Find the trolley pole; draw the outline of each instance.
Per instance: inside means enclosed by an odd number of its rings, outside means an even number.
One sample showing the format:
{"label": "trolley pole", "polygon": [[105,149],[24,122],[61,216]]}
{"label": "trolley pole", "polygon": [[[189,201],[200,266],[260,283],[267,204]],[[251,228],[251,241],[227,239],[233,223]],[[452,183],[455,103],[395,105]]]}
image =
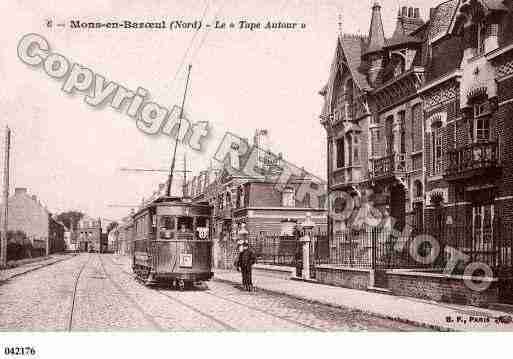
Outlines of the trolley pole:
{"label": "trolley pole", "polygon": [[0,268],[5,268],[7,264],[7,243],[8,221],[8,207],[9,185],[10,152],[10,130],[8,126],[6,126],[5,140],[4,147],[5,145],[4,154],[4,165],[3,188],[3,193],[2,216],[1,230],[0,243]]}

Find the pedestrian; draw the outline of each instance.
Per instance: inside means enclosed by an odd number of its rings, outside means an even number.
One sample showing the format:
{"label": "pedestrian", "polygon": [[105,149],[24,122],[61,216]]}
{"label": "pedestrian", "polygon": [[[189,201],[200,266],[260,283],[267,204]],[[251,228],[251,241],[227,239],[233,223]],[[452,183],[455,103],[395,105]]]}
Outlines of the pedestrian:
{"label": "pedestrian", "polygon": [[242,284],[244,289],[248,291],[253,291],[252,274],[252,266],[256,261],[256,257],[253,251],[249,246],[250,245],[246,242],[242,245],[243,249],[239,254],[236,265],[237,269],[241,271],[242,275]]}

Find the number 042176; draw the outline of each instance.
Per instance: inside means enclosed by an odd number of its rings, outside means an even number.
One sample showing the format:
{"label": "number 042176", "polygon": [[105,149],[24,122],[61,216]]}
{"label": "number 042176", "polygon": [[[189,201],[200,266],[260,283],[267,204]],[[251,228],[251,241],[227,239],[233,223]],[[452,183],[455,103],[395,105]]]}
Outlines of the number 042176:
{"label": "number 042176", "polygon": [[32,356],[36,354],[36,351],[34,347],[26,346],[27,347],[15,346],[6,346],[8,347],[4,347],[4,354],[7,356],[24,356],[29,355],[27,356]]}

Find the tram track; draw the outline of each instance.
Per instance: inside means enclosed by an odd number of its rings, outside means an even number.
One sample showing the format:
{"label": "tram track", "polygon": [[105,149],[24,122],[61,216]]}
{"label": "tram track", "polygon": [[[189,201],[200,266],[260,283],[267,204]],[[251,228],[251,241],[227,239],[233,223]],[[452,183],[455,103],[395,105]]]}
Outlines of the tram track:
{"label": "tram track", "polygon": [[[168,299],[187,308],[195,313],[200,315],[216,323],[222,327],[227,330],[234,331],[238,331],[238,329],[223,321],[185,302],[179,299],[173,297],[159,290],[155,290],[155,292]],[[147,289],[147,287],[135,276],[131,273],[124,270],[120,268],[121,272],[137,282],[138,284]],[[116,264],[112,259],[110,259],[111,263]]]}
{"label": "tram track", "polygon": [[154,327],[159,331],[163,330],[162,326],[149,314],[128,294],[126,290],[121,287],[117,282],[113,280],[111,275],[107,271],[105,267],[104,263],[100,255],[97,254],[99,261],[105,276],[112,284],[135,309]]}
{"label": "tram track", "polygon": [[[295,320],[271,312],[248,304],[207,291],[198,291],[198,295],[204,295],[213,297],[227,302],[233,305],[234,304],[244,307],[252,311],[260,313],[289,323],[303,328],[306,330],[325,332],[323,329]],[[154,291],[174,302],[186,307],[191,310],[215,322],[228,330],[235,331],[240,331],[239,329],[213,316],[182,300],[165,293],[164,291],[157,289]],[[124,274],[134,278],[134,275],[120,268],[120,269]],[[135,277],[138,283],[146,288],[139,280]],[[113,262],[111,258],[111,263],[116,264]]]}
{"label": "tram track", "polygon": [[75,310],[77,292],[78,286],[82,273],[87,265],[90,261],[92,255],[88,255],[88,258],[80,268],[74,280],[72,298],[70,313],[68,321],[67,330],[71,332],[73,325],[73,317]]}

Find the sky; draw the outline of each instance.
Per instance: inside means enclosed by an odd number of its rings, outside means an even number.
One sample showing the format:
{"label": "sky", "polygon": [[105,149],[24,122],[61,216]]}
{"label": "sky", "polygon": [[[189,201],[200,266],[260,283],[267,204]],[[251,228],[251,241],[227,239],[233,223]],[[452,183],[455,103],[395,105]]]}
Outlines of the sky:
{"label": "sky", "polygon": [[[127,214],[130,206],[139,204],[143,197],[148,197],[166,177],[166,173],[133,173],[120,171],[120,167],[162,169],[169,167],[171,142],[168,136],[143,134],[127,114],[108,107],[94,108],[84,103],[84,93],[69,95],[60,90],[64,81],[50,78],[41,67],[33,68],[23,63],[17,56],[17,46],[23,36],[30,33],[40,34],[49,41],[51,51],[61,54],[72,63],[78,63],[105,77],[132,90],[142,87],[149,91],[148,99],[168,108],[180,104],[185,81],[187,64],[192,63],[191,83],[185,107],[191,122],[208,121],[211,132],[202,152],[179,146],[179,155],[187,154],[188,167],[194,174],[207,166],[225,131],[252,139],[255,129],[268,129],[270,147],[275,153],[282,152],[287,160],[321,177],[326,178],[326,151],[325,132],[319,122],[322,99],[318,92],[326,83],[335,47],[340,13],[343,32],[367,34],[373,1],[322,0],[318,1],[268,0],[208,0],[204,1],[168,0],[90,0],[86,1],[52,0],[37,2],[26,0],[5,0],[0,3],[0,84],[0,124],[2,131],[7,124],[12,130],[10,181],[12,194],[15,187],[27,187],[30,194],[34,194],[54,213],[70,210],[80,210],[94,217],[116,221]],[[297,30],[253,31],[236,29],[214,30],[201,29],[195,37],[194,30],[89,30],[69,28],[69,20],[92,21],[127,20],[140,21],[181,20],[192,21],[201,19],[203,13],[206,21],[276,21],[305,23],[307,28]],[[380,0],[386,36],[393,32],[398,6],[420,7],[422,18],[427,19],[429,8],[440,2],[431,0]],[[65,28],[46,28],[46,19],[68,24]]]}

